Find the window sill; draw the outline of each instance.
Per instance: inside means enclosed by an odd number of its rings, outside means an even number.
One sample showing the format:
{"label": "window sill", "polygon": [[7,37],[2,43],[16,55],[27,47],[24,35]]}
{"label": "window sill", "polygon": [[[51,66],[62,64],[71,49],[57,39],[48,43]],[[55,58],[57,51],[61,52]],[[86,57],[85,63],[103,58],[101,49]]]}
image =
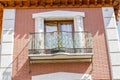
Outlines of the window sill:
{"label": "window sill", "polygon": [[57,53],[55,54],[29,54],[29,57],[30,63],[52,63],[65,62],[91,62],[92,61],[93,53]]}

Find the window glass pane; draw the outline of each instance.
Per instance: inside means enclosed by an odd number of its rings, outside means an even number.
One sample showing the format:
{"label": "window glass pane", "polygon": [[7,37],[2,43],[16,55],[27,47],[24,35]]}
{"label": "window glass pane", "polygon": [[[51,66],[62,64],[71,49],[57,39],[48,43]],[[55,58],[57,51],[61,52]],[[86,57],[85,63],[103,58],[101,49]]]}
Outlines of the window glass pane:
{"label": "window glass pane", "polygon": [[73,44],[72,33],[72,24],[68,23],[64,23],[60,24],[60,32],[61,30],[60,35],[60,44],[59,42],[60,47],[69,48],[73,48]]}
{"label": "window glass pane", "polygon": [[46,37],[45,41],[46,39],[46,44],[45,42],[46,46],[45,44],[46,49],[52,49],[57,47],[58,46],[57,37],[57,23],[47,23],[46,26],[46,31],[45,35],[46,33],[45,39]]}
{"label": "window glass pane", "polygon": [[57,31],[57,24],[55,23],[47,23],[46,26],[46,32],[52,32]]}
{"label": "window glass pane", "polygon": [[60,31],[67,31],[72,32],[72,24],[66,23],[61,23],[60,26]]}

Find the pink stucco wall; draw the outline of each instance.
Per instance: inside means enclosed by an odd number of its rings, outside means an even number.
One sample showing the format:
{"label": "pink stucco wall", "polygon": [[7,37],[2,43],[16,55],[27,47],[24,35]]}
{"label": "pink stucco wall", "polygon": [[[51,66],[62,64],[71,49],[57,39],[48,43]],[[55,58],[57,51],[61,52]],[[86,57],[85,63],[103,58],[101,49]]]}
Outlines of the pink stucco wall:
{"label": "pink stucco wall", "polygon": [[[93,80],[111,80],[111,79],[108,54],[107,50],[105,32],[103,22],[102,13],[102,9],[100,8],[57,8],[53,9],[17,9],[16,12],[15,24],[14,49],[14,54],[13,73],[13,80],[31,80],[31,76],[36,75],[44,74],[49,73],[60,72],[64,72],[83,73],[88,73],[92,75]],[[34,32],[35,28],[35,20],[31,18],[33,13],[38,13],[48,11],[53,11],[55,10],[59,10],[76,11],[85,12],[84,25],[85,32],[86,31],[88,31],[92,33],[93,41],[93,54],[94,52],[93,61],[93,70],[91,73],[91,63],[74,62],[72,63],[58,63],[40,64],[30,64],[30,68],[31,72],[29,74],[28,56],[28,36],[30,32]]]}

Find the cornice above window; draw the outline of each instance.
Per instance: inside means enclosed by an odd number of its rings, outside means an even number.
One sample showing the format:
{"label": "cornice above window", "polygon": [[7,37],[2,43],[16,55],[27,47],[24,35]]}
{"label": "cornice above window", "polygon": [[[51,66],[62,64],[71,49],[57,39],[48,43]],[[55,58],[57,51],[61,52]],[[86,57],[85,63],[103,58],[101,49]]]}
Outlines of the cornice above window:
{"label": "cornice above window", "polygon": [[32,18],[37,18],[41,17],[45,19],[46,20],[57,20],[55,19],[60,20],[62,20],[67,19],[65,20],[70,19],[68,20],[73,19],[74,19],[75,16],[78,16],[85,17],[85,13],[83,12],[67,11],[64,11],[58,10],[56,11],[52,11],[46,12],[36,13],[32,15]]}

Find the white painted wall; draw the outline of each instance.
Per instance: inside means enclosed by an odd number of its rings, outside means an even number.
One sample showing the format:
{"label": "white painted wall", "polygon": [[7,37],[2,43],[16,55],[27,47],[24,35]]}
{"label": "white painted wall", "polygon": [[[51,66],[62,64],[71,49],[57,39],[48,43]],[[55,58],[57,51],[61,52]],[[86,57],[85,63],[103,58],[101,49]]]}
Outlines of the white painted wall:
{"label": "white painted wall", "polygon": [[67,72],[55,72],[57,73],[52,73],[40,75],[32,76],[32,80],[91,80],[91,75],[89,74],[73,73]]}
{"label": "white painted wall", "polygon": [[[107,38],[109,40],[116,39],[117,41],[118,37],[118,33],[117,29],[106,29],[107,35],[108,35]],[[115,34],[116,34],[116,35],[115,36]]]}
{"label": "white painted wall", "polygon": [[118,66],[112,66],[113,74],[113,80],[120,80],[120,65]]}
{"label": "white painted wall", "polygon": [[[113,54],[115,53],[110,53],[111,61],[111,65],[115,66],[113,65],[117,66],[116,65],[120,66],[120,53],[117,53]],[[119,69],[119,71],[120,71],[120,70]]]}
{"label": "white painted wall", "polygon": [[[11,80],[12,70],[12,65],[11,62],[14,61],[12,59],[13,55],[13,51],[14,41],[14,33],[15,19],[15,9],[4,9],[3,14],[2,30],[2,34],[1,45],[1,53],[0,58],[1,56],[0,60],[1,58],[0,62],[1,60],[0,65],[0,80],[7,80]],[[10,66],[9,64],[10,64],[11,64]],[[4,79],[3,78],[4,75]]]}
{"label": "white painted wall", "polygon": [[112,76],[113,80],[119,79],[120,80],[120,47],[119,42],[118,29],[117,24],[115,18],[114,10],[113,7],[103,7],[102,10],[104,22],[104,25],[106,33],[107,41],[108,49],[108,53],[110,57],[110,62],[111,66]]}

